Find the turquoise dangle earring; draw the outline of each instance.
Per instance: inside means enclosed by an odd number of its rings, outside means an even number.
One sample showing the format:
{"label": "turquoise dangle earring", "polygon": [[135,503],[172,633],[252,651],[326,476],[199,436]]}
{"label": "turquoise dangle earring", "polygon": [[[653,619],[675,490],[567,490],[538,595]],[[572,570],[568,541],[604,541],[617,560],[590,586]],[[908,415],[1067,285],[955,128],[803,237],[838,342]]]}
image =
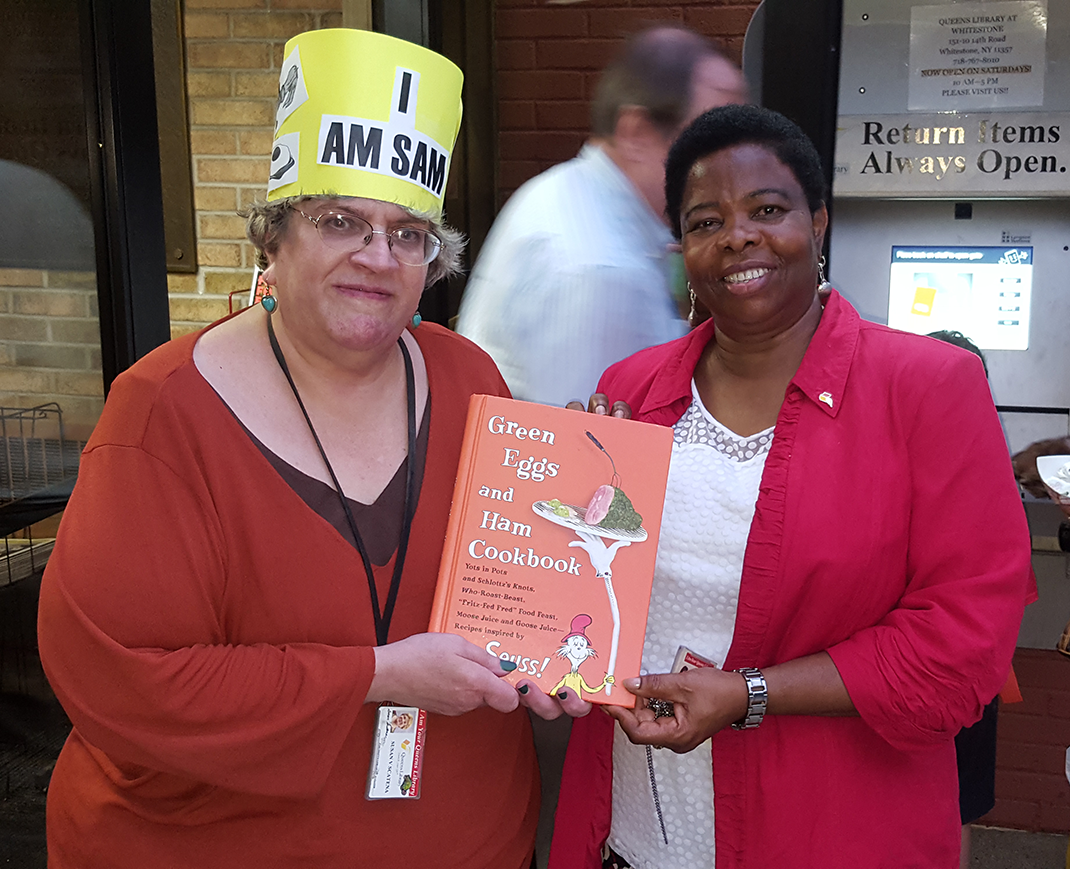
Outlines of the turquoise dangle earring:
{"label": "turquoise dangle earring", "polygon": [[270,314],[276,310],[278,303],[277,298],[273,296],[273,285],[269,284],[265,277],[265,273],[257,267],[255,272],[254,293],[253,298],[254,302],[258,299],[263,308]]}
{"label": "turquoise dangle earring", "polygon": [[263,271],[257,275],[256,284],[256,290],[260,297],[260,303],[268,314],[272,314],[276,309],[278,305],[278,300],[273,294],[273,285],[269,284],[265,278]]}
{"label": "turquoise dangle earring", "polygon": [[417,328],[422,322],[422,317],[418,310],[413,316],[411,322],[413,329]]}

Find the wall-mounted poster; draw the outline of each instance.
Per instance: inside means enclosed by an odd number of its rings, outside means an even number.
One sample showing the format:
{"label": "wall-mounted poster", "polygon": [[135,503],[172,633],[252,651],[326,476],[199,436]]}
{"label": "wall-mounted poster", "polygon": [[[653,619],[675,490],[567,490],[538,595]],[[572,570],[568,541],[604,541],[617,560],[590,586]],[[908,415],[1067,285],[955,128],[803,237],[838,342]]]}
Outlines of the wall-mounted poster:
{"label": "wall-mounted poster", "polygon": [[946,329],[960,332],[984,350],[1028,350],[1033,247],[893,246],[890,273],[888,326],[921,335]]}
{"label": "wall-mounted poster", "polygon": [[909,81],[908,110],[962,111],[973,109],[1038,106],[1044,103],[1045,47],[1048,21],[1047,0],[1008,0],[1004,2],[976,2],[912,7],[910,22]]}

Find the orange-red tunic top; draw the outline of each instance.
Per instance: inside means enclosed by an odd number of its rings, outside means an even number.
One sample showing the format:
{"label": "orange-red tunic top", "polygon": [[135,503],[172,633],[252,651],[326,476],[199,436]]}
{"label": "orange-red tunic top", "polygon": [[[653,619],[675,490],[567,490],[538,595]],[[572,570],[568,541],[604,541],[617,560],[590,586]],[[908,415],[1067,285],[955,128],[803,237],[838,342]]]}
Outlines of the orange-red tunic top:
{"label": "orange-red tunic top", "polygon": [[[363,702],[374,674],[374,626],[366,577],[357,550],[283,481],[192,363],[195,335],[162,346],[117,379],[84,458],[43,583],[39,611],[39,650],[48,676],[74,727],[53,773],[48,802],[49,866],[84,869],[243,869],[328,869],[395,865],[519,869],[530,862],[538,811],[538,776],[528,717],[523,709],[506,716],[486,709],[455,718],[429,715],[421,799],[366,801],[374,709]],[[491,360],[471,343],[428,323],[414,333],[427,362],[431,414],[426,466],[390,640],[426,631],[470,394],[509,394]],[[383,601],[393,561],[375,572]]]}

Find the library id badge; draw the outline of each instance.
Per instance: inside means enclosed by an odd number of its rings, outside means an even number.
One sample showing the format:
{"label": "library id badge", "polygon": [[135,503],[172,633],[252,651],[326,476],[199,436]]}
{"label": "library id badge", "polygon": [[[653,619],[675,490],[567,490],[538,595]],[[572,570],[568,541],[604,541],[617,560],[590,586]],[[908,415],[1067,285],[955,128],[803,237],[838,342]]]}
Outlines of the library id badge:
{"label": "library id badge", "polygon": [[371,760],[366,791],[366,799],[418,799],[421,791],[421,778],[427,713],[419,708],[385,704],[377,708]]}

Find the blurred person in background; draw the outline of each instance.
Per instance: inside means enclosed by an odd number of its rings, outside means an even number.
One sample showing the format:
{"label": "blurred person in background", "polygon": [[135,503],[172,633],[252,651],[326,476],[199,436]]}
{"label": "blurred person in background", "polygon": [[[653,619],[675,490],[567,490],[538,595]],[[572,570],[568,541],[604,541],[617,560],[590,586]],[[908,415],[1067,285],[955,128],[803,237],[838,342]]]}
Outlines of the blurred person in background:
{"label": "blurred person in background", "polygon": [[560,406],[591,394],[602,371],[637,350],[678,337],[687,330],[673,293],[673,263],[680,259],[668,251],[673,239],[665,218],[664,163],[672,140],[686,124],[710,107],[747,101],[747,87],[740,70],[704,37],[679,26],[658,26],[631,37],[620,54],[602,73],[592,105],[592,135],[578,156],[530,180],[513,194],[494,224],[467,284],[456,329],[491,354],[515,398]]}
{"label": "blurred person in background", "polygon": [[[1064,552],[1070,553],[1070,498],[1060,495],[1047,487],[1038,472],[1037,457],[1051,455],[1070,456],[1070,437],[1058,437],[1034,442],[1013,456],[1013,464],[1017,481],[1023,490],[1037,498],[1049,498],[1056,503],[1065,517],[1058,526],[1057,537],[1060,549]],[[1067,621],[1056,647],[1058,652],[1070,657],[1070,621]],[[1065,771],[1068,782],[1070,782],[1070,748],[1066,750]],[[1070,869],[1070,847],[1068,847],[1065,864],[1066,869]]]}
{"label": "blurred person in background", "polygon": [[1037,471],[1036,457],[1050,455],[1070,455],[1070,437],[1058,437],[1035,442],[1013,456],[1013,463],[1017,480],[1023,489],[1039,499],[1050,498],[1055,502],[1066,517],[1070,521],[1070,505],[1065,498],[1061,498],[1046,487]]}

